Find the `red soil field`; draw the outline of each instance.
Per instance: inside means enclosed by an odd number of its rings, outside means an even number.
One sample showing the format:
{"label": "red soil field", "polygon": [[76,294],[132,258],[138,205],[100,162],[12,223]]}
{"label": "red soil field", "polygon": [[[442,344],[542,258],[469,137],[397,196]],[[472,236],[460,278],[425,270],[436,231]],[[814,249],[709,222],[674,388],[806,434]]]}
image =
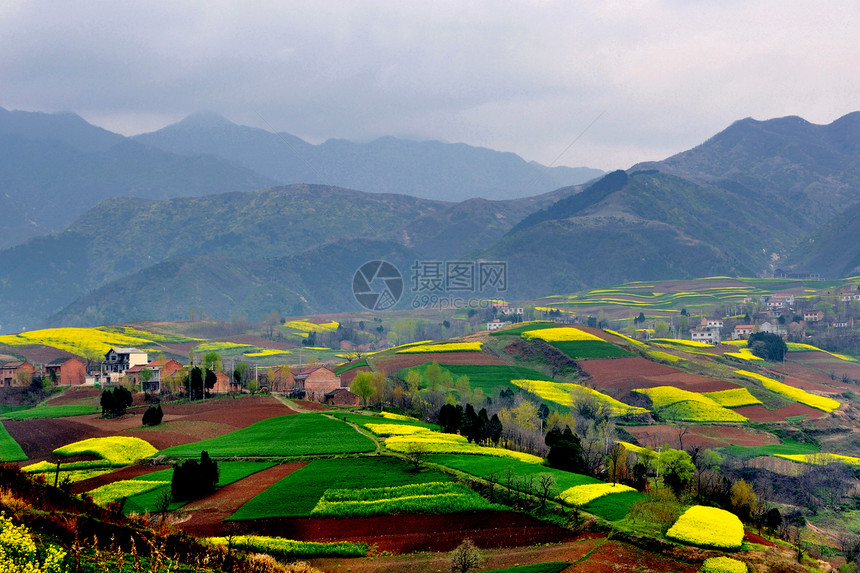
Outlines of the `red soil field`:
{"label": "red soil field", "polygon": [[371,368],[364,366],[353,368],[345,372],[340,375],[342,387],[349,387],[356,375],[360,372],[372,372]]}
{"label": "red soil field", "polygon": [[[496,548],[490,549],[477,545],[483,556],[480,570],[491,570],[551,562],[576,562],[604,541],[606,535],[595,533],[580,534],[574,541],[541,546]],[[347,570],[356,573],[412,573],[423,572],[436,573],[450,569],[450,559],[447,553],[425,553],[407,555],[377,556],[368,559],[362,558],[341,559],[333,558],[313,559],[313,565],[325,571]]]}
{"label": "red soil field", "polygon": [[685,373],[665,365],[659,364],[640,357],[627,357],[611,359],[598,359],[590,360],[580,363],[585,371],[591,375],[595,389],[603,391],[608,389],[624,391],[661,386],[672,386],[685,390],[697,392],[710,392],[737,388],[738,386],[732,383]]}
{"label": "red soil field", "polygon": [[219,535],[233,525],[224,524],[223,521],[251,499],[291,473],[305,466],[309,462],[293,462],[295,463],[280,464],[268,469],[256,473],[239,481],[221,488],[212,495],[183,507],[183,511],[190,514],[189,519],[177,525],[188,534],[199,536]]}
{"label": "red soil field", "polygon": [[[378,516],[356,519],[334,518],[317,519],[311,518],[268,519],[234,522],[242,533],[266,535],[309,541],[352,541],[376,544],[379,550],[401,553],[420,551],[450,551],[468,536],[481,548],[522,546],[573,540],[574,535],[566,529],[537,520],[527,515],[508,511],[477,511],[442,515],[406,514]],[[223,531],[224,524],[217,528],[194,530],[195,535],[215,535]]]}
{"label": "red soil field", "polygon": [[72,484],[70,491],[73,495],[77,495],[116,481],[127,480],[161,470],[173,467],[169,465],[133,465],[118,469],[112,472],[84,480],[79,481]]}
{"label": "red soil field", "polygon": [[72,418],[52,419],[9,420],[2,423],[14,440],[19,444],[29,460],[21,463],[25,465],[51,457],[53,450],[72,442],[89,438],[110,436],[111,433],[96,428],[79,420],[85,415]]}
{"label": "red soil field", "polygon": [[822,411],[803,404],[796,403],[774,411],[770,411],[760,405],[747,406],[733,409],[738,413],[746,417],[755,422],[776,422],[783,421],[788,417],[802,415],[806,414],[808,418],[815,419],[828,415]]}
{"label": "red soil field", "polygon": [[296,406],[303,410],[312,411],[327,411],[332,409],[330,406],[316,402],[304,400],[293,400]]}
{"label": "red soil field", "polygon": [[395,354],[371,359],[378,370],[382,371],[391,376],[402,368],[411,368],[433,360],[441,364],[447,364],[499,365],[508,364],[504,360],[483,352],[439,352],[435,353],[417,353]]}
{"label": "red soil field", "polygon": [[841,383],[841,375],[834,380],[829,376],[829,371],[825,372],[817,369],[808,367],[802,364],[791,362],[786,362],[783,364],[770,365],[770,369],[781,374],[791,376],[809,382],[832,387],[828,390],[833,392],[835,388],[846,389],[851,386]]}
{"label": "red soil field", "polygon": [[31,463],[45,459],[53,460],[52,450],[70,443],[88,438],[120,435],[140,437],[160,449],[219,436],[271,417],[297,413],[272,396],[255,396],[237,399],[221,398],[190,404],[166,404],[162,405],[165,415],[163,423],[151,428],[141,428],[142,408],[118,418],[103,419],[97,414],[54,419],[13,420],[2,422],[10,434],[21,446]]}
{"label": "red soil field", "polygon": [[683,573],[696,573],[701,567],[701,563],[695,564],[685,563],[675,558],[653,553],[632,545],[613,540],[609,540],[602,544],[583,561],[565,570],[565,572],[612,573],[623,571],[634,571],[648,573],[660,573],[664,572]]}
{"label": "red soil field", "polygon": [[[683,437],[683,447],[698,446],[702,448],[712,448],[732,445],[753,446],[761,446],[779,443],[777,439],[770,435],[732,426],[688,426],[688,431]],[[679,431],[679,426],[657,425],[639,426],[625,427],[636,439],[642,446],[657,447],[666,444],[675,449],[680,448]]]}
{"label": "red soil field", "polygon": [[101,390],[99,388],[91,387],[75,387],[66,391],[61,395],[51,398],[44,403],[49,406],[53,406],[66,405],[76,403],[83,399],[94,398],[99,398],[101,394]]}

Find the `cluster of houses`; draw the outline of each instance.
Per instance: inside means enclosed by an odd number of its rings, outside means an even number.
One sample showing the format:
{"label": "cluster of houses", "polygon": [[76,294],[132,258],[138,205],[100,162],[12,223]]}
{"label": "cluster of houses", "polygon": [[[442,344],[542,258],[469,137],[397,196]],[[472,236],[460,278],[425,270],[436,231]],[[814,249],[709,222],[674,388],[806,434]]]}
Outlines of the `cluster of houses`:
{"label": "cluster of houses", "polygon": [[[173,359],[159,359],[150,361],[146,352],[136,348],[117,348],[109,349],[100,365],[98,370],[88,373],[86,364],[77,357],[63,357],[43,365],[35,365],[27,361],[11,361],[0,364],[0,387],[28,387],[35,375],[48,376],[59,386],[78,386],[85,385],[102,386],[126,383],[139,387],[147,394],[159,394],[166,389],[166,382],[185,375],[185,366]],[[342,385],[341,377],[325,365],[317,365],[303,370],[297,374],[287,373],[278,380],[278,391],[288,392],[291,397],[323,403],[354,406],[358,404],[361,398]],[[212,393],[242,392],[241,385],[224,372],[218,371]]]}

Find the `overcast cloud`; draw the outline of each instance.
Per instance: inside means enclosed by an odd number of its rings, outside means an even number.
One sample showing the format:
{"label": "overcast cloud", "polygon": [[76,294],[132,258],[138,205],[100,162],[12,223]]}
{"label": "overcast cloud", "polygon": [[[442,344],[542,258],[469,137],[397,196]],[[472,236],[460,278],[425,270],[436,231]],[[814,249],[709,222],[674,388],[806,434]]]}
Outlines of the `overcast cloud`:
{"label": "overcast cloud", "polygon": [[76,111],[90,122],[127,135],[158,129],[196,111],[213,110],[238,123],[285,131],[315,143],[331,138],[365,141],[384,135],[462,142],[514,153],[549,165],[590,123],[595,122],[556,164],[611,169],[626,168],[639,161],[660,159],[698,144],[736,120],[750,116],[759,120],[795,114],[815,123],[827,123],[860,107],[860,40],[860,4],[853,0],[820,2],[772,1],[621,1],[506,2],[349,1],[277,2],[105,2],[4,0],[0,5],[0,107],[36,111]]}

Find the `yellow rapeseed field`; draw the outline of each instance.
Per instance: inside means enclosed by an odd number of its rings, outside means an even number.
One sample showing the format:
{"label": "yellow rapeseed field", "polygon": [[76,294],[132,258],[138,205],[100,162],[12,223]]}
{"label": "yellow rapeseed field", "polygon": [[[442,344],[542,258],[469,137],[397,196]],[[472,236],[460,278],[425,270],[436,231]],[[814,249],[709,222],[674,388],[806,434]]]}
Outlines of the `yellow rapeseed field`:
{"label": "yellow rapeseed field", "polygon": [[54,450],[54,454],[65,457],[87,454],[94,455],[106,460],[113,465],[128,465],[139,459],[150,457],[159,451],[145,440],[135,437],[113,436],[101,438],[91,438],[72,443]]}
{"label": "yellow rapeseed field", "polygon": [[530,340],[535,338],[543,340],[547,342],[576,341],[602,341],[604,340],[594,335],[576,328],[560,327],[558,328],[552,328],[537,330],[526,331],[521,334],[521,337],[526,340]]}
{"label": "yellow rapeseed field", "polygon": [[646,409],[628,405],[600,392],[577,384],[556,382],[540,380],[519,380],[511,380],[511,383],[546,400],[568,407],[573,406],[574,393],[581,393],[592,397],[605,404],[610,408],[612,416],[633,415],[647,412]]}
{"label": "yellow rapeseed field", "polygon": [[572,505],[581,506],[587,504],[595,499],[606,495],[631,491],[637,491],[633,488],[622,484],[598,483],[600,484],[590,484],[575,486],[567,489],[560,493],[558,497],[565,502]]}
{"label": "yellow rapeseed field", "polygon": [[737,516],[730,512],[718,508],[696,505],[689,508],[666,533],[667,537],[698,546],[731,549],[740,548],[744,537],[744,531],[743,524]]}
{"label": "yellow rapeseed field", "polygon": [[798,402],[826,412],[832,412],[840,407],[840,402],[831,398],[815,395],[798,388],[793,387],[768,377],[752,372],[744,370],[734,370],[735,373],[760,381],[765,388]]}

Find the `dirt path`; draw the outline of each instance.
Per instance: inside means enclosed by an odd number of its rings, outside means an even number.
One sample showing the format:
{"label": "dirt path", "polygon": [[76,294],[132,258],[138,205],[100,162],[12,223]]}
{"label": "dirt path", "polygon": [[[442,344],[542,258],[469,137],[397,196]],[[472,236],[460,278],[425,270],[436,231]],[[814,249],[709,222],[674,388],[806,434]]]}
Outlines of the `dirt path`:
{"label": "dirt path", "polygon": [[[481,569],[486,570],[529,565],[538,563],[566,561],[574,563],[604,542],[602,534],[586,534],[572,541],[541,546],[521,547],[509,547],[494,549],[479,548],[483,557]],[[356,573],[388,572],[395,573],[410,573],[446,571],[450,569],[450,555],[446,552],[423,552],[404,555],[385,556],[368,558],[344,559],[325,558],[312,560],[313,565],[326,571],[347,570]]]}
{"label": "dirt path", "polygon": [[189,519],[177,525],[187,533],[196,536],[210,536],[215,535],[223,531],[225,527],[223,520],[233,514],[245,503],[291,473],[305,466],[308,462],[296,462],[279,465],[258,472],[244,479],[221,488],[212,495],[183,507],[183,511],[189,514]]}

